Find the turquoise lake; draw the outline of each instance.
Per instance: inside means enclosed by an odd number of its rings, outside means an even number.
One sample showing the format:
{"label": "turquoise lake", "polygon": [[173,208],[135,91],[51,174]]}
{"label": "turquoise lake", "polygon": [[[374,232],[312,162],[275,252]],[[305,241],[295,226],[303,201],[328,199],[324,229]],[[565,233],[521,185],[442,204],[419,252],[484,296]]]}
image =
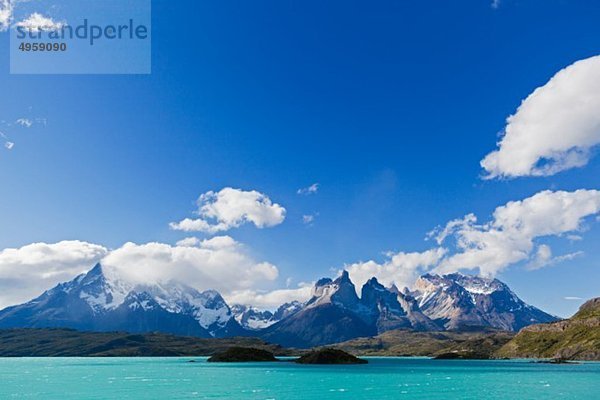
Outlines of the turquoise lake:
{"label": "turquoise lake", "polygon": [[[369,364],[348,366],[316,366],[296,365],[289,362],[238,364],[208,364],[205,358],[185,358],[0,358],[0,399],[140,399],[340,399],[600,399],[600,363],[589,363],[562,365],[537,364],[529,361],[486,361],[432,360],[421,358],[369,358]],[[188,363],[192,359],[198,362]]]}

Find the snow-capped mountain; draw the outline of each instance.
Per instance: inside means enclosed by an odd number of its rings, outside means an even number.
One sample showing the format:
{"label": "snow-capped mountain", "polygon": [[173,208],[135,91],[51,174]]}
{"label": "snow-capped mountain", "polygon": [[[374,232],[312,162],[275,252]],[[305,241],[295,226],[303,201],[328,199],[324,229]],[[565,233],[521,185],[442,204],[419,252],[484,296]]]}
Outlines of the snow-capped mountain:
{"label": "snow-capped mountain", "polygon": [[[414,300],[398,292],[392,292],[381,285],[376,278],[372,278],[363,287],[360,299],[347,271],[343,271],[342,275],[335,280],[324,278],[316,282],[311,297],[300,310],[265,329],[262,335],[264,339],[283,345],[299,347],[306,347],[328,344],[365,336],[371,336],[393,329],[436,330],[440,329],[435,323],[421,313],[414,304]],[[400,300],[405,304],[411,306],[404,309]]]}
{"label": "snow-capped mountain", "polygon": [[418,302],[419,307],[426,316],[443,325],[445,329],[465,329],[471,327],[490,327],[504,330],[517,331],[524,327],[531,324],[555,321],[557,318],[523,302],[508,286],[496,279],[488,279],[456,273],[442,276],[427,274],[418,279],[411,294]]}
{"label": "snow-capped mountain", "polygon": [[[375,335],[393,329],[430,330],[440,330],[438,326],[420,312],[413,299],[400,293],[393,292],[385,288],[374,277],[363,286],[361,299],[357,295],[355,287],[346,271],[335,280],[324,278],[316,282],[310,298],[299,311],[264,330],[262,336],[267,340],[287,346],[306,347],[334,343],[358,337]],[[408,305],[406,311],[402,304]]]}
{"label": "snow-capped mountain", "polygon": [[398,288],[393,284],[388,290],[397,295],[397,299],[410,322],[411,322],[413,329],[421,331],[435,331],[442,330],[442,327],[425,315],[420,308],[416,299],[409,294],[408,289],[405,288],[405,292],[400,292]]}
{"label": "snow-capped mountain", "polygon": [[254,307],[242,305],[236,304],[230,307],[236,321],[243,327],[250,330],[261,330],[277,322],[272,312],[267,310],[262,311]]}
{"label": "snow-capped mountain", "polygon": [[370,336],[394,329],[433,331],[448,329],[498,329],[514,331],[534,323],[554,321],[556,318],[524,303],[501,281],[458,274],[440,276],[427,274],[419,279],[413,292],[407,289],[401,292],[394,286],[386,288],[373,278],[363,285],[360,299],[346,271],[334,281],[325,277],[316,283],[310,300],[296,313],[264,329],[262,336],[267,340],[287,346],[306,347],[334,343],[358,337]]}
{"label": "snow-capped mountain", "polygon": [[441,276],[427,274],[418,279],[412,291],[408,289],[386,288],[373,278],[364,284],[360,298],[346,270],[335,280],[324,278],[315,283],[310,300],[305,303],[293,302],[282,305],[275,311],[262,311],[252,307],[236,305],[230,308],[218,292],[211,290],[200,292],[182,283],[170,282],[147,285],[132,284],[99,265],[69,282],[60,284],[27,303],[6,308],[0,312],[0,328],[27,327],[68,327],[82,330],[143,332],[154,331],[202,337],[259,336],[268,341],[286,346],[307,347],[335,343],[359,337],[373,336],[392,329],[403,329],[424,331],[478,329],[490,328],[515,331],[532,324],[555,321],[555,317],[525,303],[503,283],[498,280],[455,274]]}
{"label": "snow-capped mountain", "polygon": [[301,309],[303,305],[298,300],[281,305],[274,313],[268,310],[260,310],[254,307],[237,304],[231,306],[231,310],[237,322],[245,329],[256,331],[266,328],[286,317],[290,316]]}
{"label": "snow-capped mountain", "polygon": [[301,310],[304,304],[298,301],[294,301],[285,303],[279,307],[274,313],[274,319],[278,321],[290,316],[296,313]]}
{"label": "snow-capped mountain", "polygon": [[99,263],[90,271],[77,277],[72,281],[60,284],[27,303],[10,307],[0,311],[0,327],[69,327],[78,329],[102,331],[113,330],[121,330],[133,332],[156,331],[205,337],[217,337],[241,335],[245,332],[234,318],[228,306],[220,294],[215,291],[200,292],[183,284],[172,282],[150,285],[133,285],[113,277],[108,278]]}

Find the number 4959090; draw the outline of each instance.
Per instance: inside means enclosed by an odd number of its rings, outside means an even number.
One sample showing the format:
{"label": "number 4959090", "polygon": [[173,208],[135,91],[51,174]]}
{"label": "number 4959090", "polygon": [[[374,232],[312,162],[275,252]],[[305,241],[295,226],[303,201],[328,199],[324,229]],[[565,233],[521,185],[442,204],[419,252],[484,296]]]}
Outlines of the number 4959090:
{"label": "number 4959090", "polygon": [[22,42],[19,46],[19,51],[30,52],[51,52],[66,51],[67,49],[66,43],[32,43]]}

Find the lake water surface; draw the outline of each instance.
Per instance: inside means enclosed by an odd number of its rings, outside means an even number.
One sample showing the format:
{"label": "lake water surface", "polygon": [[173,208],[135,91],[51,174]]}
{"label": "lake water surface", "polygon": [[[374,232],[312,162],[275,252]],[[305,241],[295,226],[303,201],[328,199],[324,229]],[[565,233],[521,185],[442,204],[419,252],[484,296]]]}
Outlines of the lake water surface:
{"label": "lake water surface", "polygon": [[[529,361],[482,361],[434,360],[419,358],[369,358],[369,364],[348,366],[317,366],[297,365],[290,362],[237,364],[208,364],[204,358],[177,358],[0,358],[0,399],[136,399],[279,399],[283,400],[336,399],[540,399],[600,399],[600,363],[589,363],[562,365],[536,364]],[[192,359],[198,362],[188,363]]]}

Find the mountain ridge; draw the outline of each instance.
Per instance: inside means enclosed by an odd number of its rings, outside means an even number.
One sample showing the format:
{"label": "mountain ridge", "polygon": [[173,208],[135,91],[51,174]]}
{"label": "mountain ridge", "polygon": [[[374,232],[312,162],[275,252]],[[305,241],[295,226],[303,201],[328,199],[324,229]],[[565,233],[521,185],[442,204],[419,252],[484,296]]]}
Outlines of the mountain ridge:
{"label": "mountain ridge", "polygon": [[496,352],[498,357],[541,358],[566,359],[572,359],[594,361],[600,361],[600,297],[585,302],[575,314],[570,318],[550,323],[531,325],[524,328],[509,342]]}
{"label": "mountain ridge", "polygon": [[23,328],[64,327],[92,331],[108,331],[119,330],[137,333],[141,332],[160,331],[165,333],[203,337],[226,337],[246,334],[245,330],[235,321],[229,307],[219,293],[215,291],[200,292],[181,283],[170,282],[160,285],[134,285],[115,279],[108,279],[104,273],[101,265],[98,264],[87,273],[80,275],[71,281],[59,284],[31,301],[0,310],[0,328]]}
{"label": "mountain ridge", "polygon": [[48,290],[33,300],[0,311],[0,328],[26,328],[63,327],[93,331],[127,331],[136,333],[156,331],[179,335],[205,337],[257,336],[271,342],[290,347],[310,347],[342,342],[361,337],[371,337],[393,330],[402,329],[414,331],[483,330],[488,328],[515,331],[534,323],[555,321],[556,318],[523,302],[503,283],[495,279],[488,279],[459,274],[439,275],[424,274],[417,282],[413,291],[406,289],[401,291],[393,285],[386,289],[374,276],[362,286],[360,298],[347,270],[335,279],[325,278],[315,282],[309,301],[286,303],[273,312],[261,310],[245,305],[229,305],[217,291],[209,290],[202,292],[178,282],[164,282],[152,284],[130,284],[111,274],[108,278],[102,266],[98,264],[88,272]]}

